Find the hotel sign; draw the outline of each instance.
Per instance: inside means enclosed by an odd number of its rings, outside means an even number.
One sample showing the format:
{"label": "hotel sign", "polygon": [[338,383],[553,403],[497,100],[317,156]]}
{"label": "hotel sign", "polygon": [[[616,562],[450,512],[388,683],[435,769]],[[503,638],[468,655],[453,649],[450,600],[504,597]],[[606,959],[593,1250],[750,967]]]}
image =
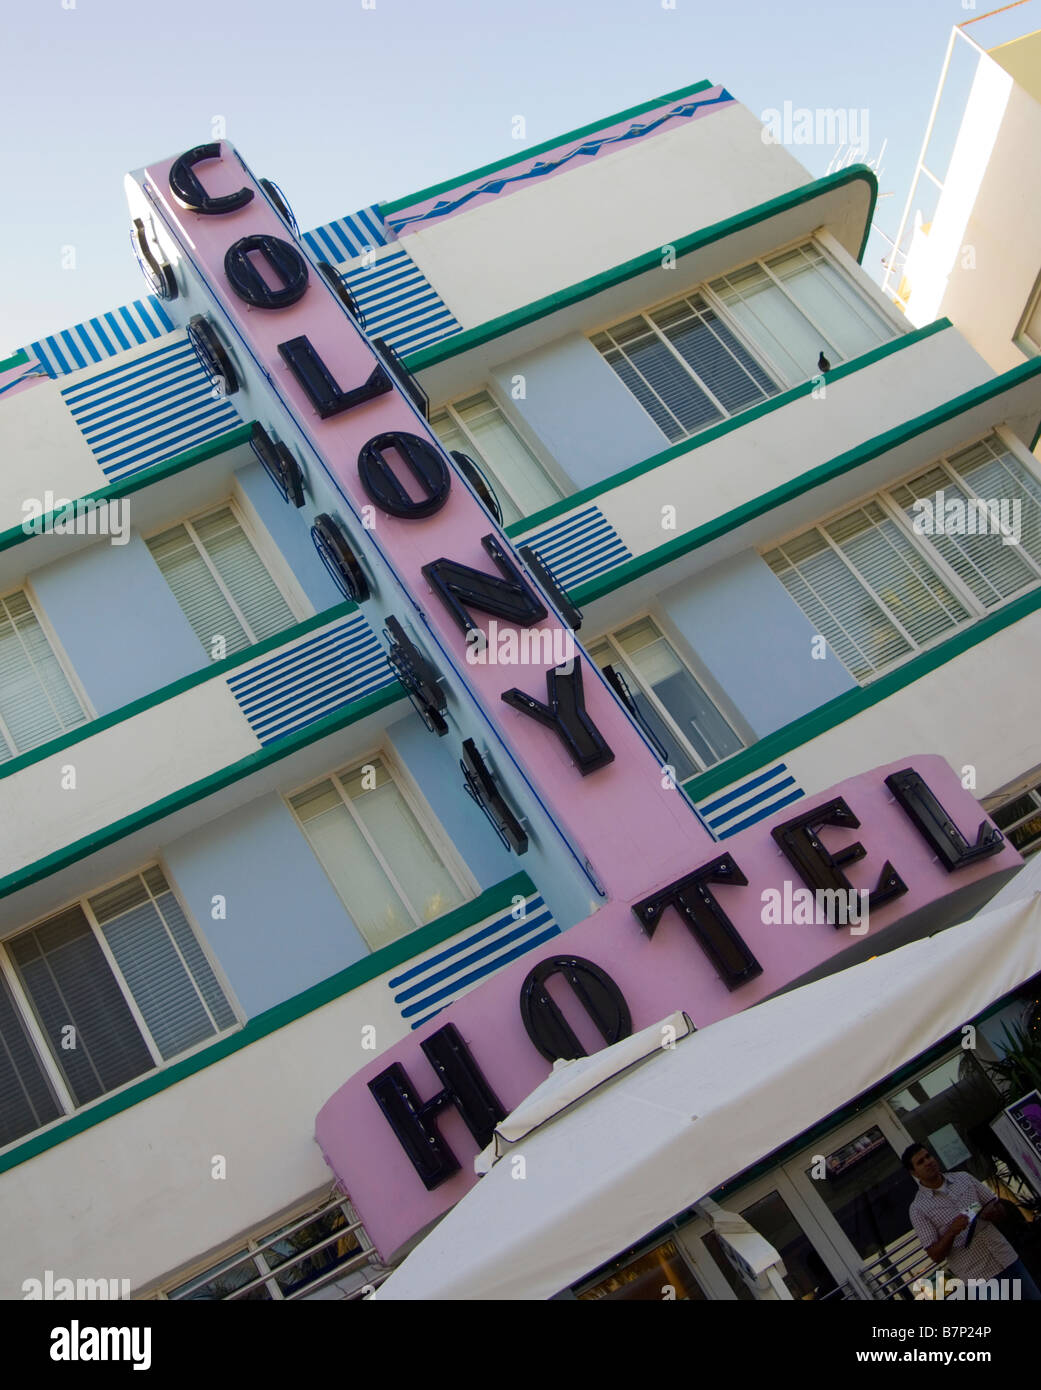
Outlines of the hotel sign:
{"label": "hotel sign", "polygon": [[[701,1026],[776,992],[860,941],[827,924],[780,926],[763,921],[763,894],[795,878],[812,891],[869,892],[870,943],[881,930],[945,900],[953,914],[962,889],[1019,865],[1019,856],[1005,843],[941,759],[921,757],[864,775],[727,840],[724,852],[660,764],[647,737],[577,642],[564,615],[569,608],[542,569],[521,559],[482,503],[471,479],[432,434],[421,407],[422,395],[387,348],[369,341],[331,278],[289,230],[276,189],[254,178],[231,145],[218,141],[127,176],[135,240],[143,265],[215,375],[263,425],[263,453],[278,458],[284,496],[319,511],[312,531],[325,562],[391,637],[391,659],[422,709],[431,737],[445,739],[446,768],[462,767],[467,786],[515,853],[529,853],[532,875],[550,905],[582,895],[592,915],[569,930],[544,959],[522,958],[455,1003],[346,1083],[317,1117],[317,1139],[385,1256],[452,1204],[474,1179],[464,1156],[487,1143],[492,1125],[546,1075],[548,1054],[563,1046],[591,1050],[682,1008]],[[491,624],[544,634],[541,651],[575,653],[565,664],[525,667],[466,659]]]}

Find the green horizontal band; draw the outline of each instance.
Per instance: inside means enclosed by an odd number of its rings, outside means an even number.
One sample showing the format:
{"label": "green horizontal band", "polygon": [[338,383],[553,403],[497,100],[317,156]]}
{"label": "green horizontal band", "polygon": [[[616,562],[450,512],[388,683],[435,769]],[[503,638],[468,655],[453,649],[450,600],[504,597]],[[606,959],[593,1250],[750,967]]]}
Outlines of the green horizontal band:
{"label": "green horizontal band", "polygon": [[0,765],[0,779],[10,776],[30,766],[173,698],[209,680],[225,674],[357,610],[356,603],[346,601],[254,644],[230,657],[212,663],[117,709],[33,748]]}
{"label": "green horizontal band", "polygon": [[951,636],[934,647],[908,660],[894,670],[877,678],[867,685],[849,690],[759,740],[748,748],[683,784],[683,789],[692,800],[697,802],[743,778],[768,762],[807,743],[910,685],[1006,628],[1041,610],[1041,590],[1040,586]]}
{"label": "green horizontal band", "polygon": [[[94,506],[129,495],[199,463],[219,455],[249,441],[253,425],[244,424],[193,448],[80,498],[70,500],[69,505],[79,510]],[[40,534],[46,533],[46,522],[56,514],[52,511],[34,519],[33,529],[28,531],[20,524],[0,533],[0,552]],[[68,510],[65,506],[61,508],[62,515]]]}
{"label": "green horizontal band", "polygon": [[167,1066],[107,1097],[24,1141],[0,1156],[0,1174],[136,1105],[339,998],[375,978],[511,905],[514,896],[528,897],[537,890],[526,873],[521,872],[481,893],[477,898],[410,933],[313,986],[254,1017],[239,1030],[179,1062]]}
{"label": "green horizontal band", "polygon": [[[404,359],[409,371],[417,373],[591,297],[646,272],[661,268],[661,245],[650,251],[578,283],[408,355]],[[819,179],[668,244],[673,247],[677,260],[715,242],[849,184],[861,181],[867,184],[870,196],[863,238],[858,258],[862,258],[870,228],[878,187],[874,172],[865,165],[853,165],[846,169]]]}
{"label": "green horizontal band", "polygon": [[1041,376],[1040,357],[1014,367],[1007,372],[873,438],[722,515],[569,590],[570,599],[581,607],[691,552],[831,480],[838,477],[981,404],[993,400],[1012,388]]}
{"label": "green horizontal band", "polygon": [[254,752],[218,771],[183,788],[0,879],[0,897],[4,897],[67,867],[145,827],[195,803],[315,742],[397,702],[406,694],[399,682],[395,681],[310,725]]}
{"label": "green horizontal band", "polygon": [[[817,386],[817,378],[810,379],[750,408],[597,483],[583,489],[507,526],[506,533],[512,537],[521,536],[675,459],[687,455],[743,426],[812,393]],[[942,318],[930,324],[902,335],[830,370],[825,378],[828,384],[871,366],[896,352],[912,346],[953,325],[948,318]]]}

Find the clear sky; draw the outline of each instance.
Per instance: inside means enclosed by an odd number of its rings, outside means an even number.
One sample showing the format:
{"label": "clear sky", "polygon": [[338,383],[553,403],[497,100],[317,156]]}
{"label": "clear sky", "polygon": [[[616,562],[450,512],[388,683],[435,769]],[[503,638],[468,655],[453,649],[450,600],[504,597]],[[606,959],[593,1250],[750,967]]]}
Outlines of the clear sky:
{"label": "clear sky", "polygon": [[[704,77],[724,84],[753,111],[802,107],[867,112],[869,158],[887,141],[876,224],[893,237],[896,231],[952,26],[991,9],[994,0],[582,0],[0,0],[0,83],[6,108],[0,145],[0,354],[147,292],[130,250],[122,178],[125,171],[213,138],[215,117],[258,174],[275,179],[285,191],[304,230],[373,202],[401,196]],[[1013,13],[969,29],[987,46],[1041,27],[1041,0],[1032,0]],[[813,175],[823,174],[836,151],[824,145],[791,146]],[[887,246],[876,234],[864,262],[876,277]],[[525,117],[527,142],[511,138],[516,115]]]}

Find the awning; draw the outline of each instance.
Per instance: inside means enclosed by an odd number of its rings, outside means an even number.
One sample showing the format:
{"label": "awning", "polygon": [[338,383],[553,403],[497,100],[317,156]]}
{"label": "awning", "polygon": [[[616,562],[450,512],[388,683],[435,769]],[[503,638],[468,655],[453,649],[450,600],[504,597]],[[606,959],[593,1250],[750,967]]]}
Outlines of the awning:
{"label": "awning", "polygon": [[[633,1066],[632,1038],[597,1055],[599,1083],[584,1100],[568,1093],[564,1112],[543,1120],[501,1158],[378,1290],[377,1299],[472,1300],[544,1299],[565,1288],[916,1057],[1041,970],[1041,894],[1031,896],[720,1020]],[[627,1048],[625,1070],[610,1080],[611,1053]]]}

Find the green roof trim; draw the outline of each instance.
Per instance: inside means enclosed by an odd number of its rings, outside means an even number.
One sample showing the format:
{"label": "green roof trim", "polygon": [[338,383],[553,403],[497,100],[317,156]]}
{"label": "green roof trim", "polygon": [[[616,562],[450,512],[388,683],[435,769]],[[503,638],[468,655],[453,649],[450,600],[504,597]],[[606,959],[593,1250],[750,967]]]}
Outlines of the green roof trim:
{"label": "green roof trim", "polygon": [[[406,356],[404,361],[411,372],[417,373],[602,292],[639,275],[661,267],[661,246],[637,257],[529,304]],[[824,177],[672,242],[677,260],[710,244],[849,184],[865,182],[869,188],[870,200],[858,259],[863,257],[879,187],[874,172],[861,163]]]}
{"label": "green roof trim", "polygon": [[108,713],[31,749],[0,765],[0,780],[109,728],[167,701],[209,680],[223,675],[355,611],[356,603],[346,601],[285,629],[231,656],[210,664]]}
{"label": "green roof trim", "polygon": [[378,204],[381,217],[408,207],[416,203],[474,180],[510,167],[524,160],[552,150],[569,141],[582,138],[599,130],[654,109],[665,102],[676,100],[710,88],[713,84],[707,78],[693,84],[650,99],[624,110],[551,138],[536,145],[524,148],[521,152],[502,158],[409,195]]}
{"label": "green roof trim", "polygon": [[[811,394],[818,378],[810,379],[656,454],[598,483],[589,486],[506,527],[506,533],[512,537],[519,537],[677,458],[684,456],[750,422]],[[942,318],[932,323],[900,336],[832,369],[827,375],[826,382],[831,383],[866,368],[898,351],[916,344],[952,326],[950,319]]]}
{"label": "green roof trim", "polygon": [[153,1096],[337,999],[510,905],[515,896],[529,897],[536,887],[526,873],[521,872],[481,893],[478,897],[262,1013],[237,1030],[179,1062],[175,1062],[126,1087],[21,1142],[0,1157],[1,1174]]}
{"label": "green roof trim", "polygon": [[406,694],[399,682],[395,681],[306,727],[164,797],[0,879],[1,898],[43,879],[145,827],[152,824],[257,772],[309,745],[397,702]]}
{"label": "green roof trim", "polygon": [[[206,460],[217,456],[249,441],[253,426],[247,422],[213,439],[151,466],[125,479],[101,488],[83,497],[70,500],[70,505],[77,509],[86,508],[90,504],[98,505],[131,494]],[[0,553],[43,532],[48,520],[56,514],[53,510],[36,519],[33,530],[27,532],[21,524],[0,533]],[[63,515],[68,508],[61,507]]]}
{"label": "green roof trim", "polygon": [[569,590],[569,597],[580,607],[584,606],[814,489],[905,443],[932,428],[954,418],[977,405],[990,401],[1015,386],[1041,376],[1041,357],[1014,367],[1007,372],[875,437],[736,508],[592,579]]}
{"label": "green roof trim", "polygon": [[759,740],[741,752],[682,784],[684,791],[695,803],[743,778],[774,759],[802,746],[891,696],[1012,625],[1041,610],[1041,591],[1039,587],[1009,603],[866,685],[849,690]]}
{"label": "green roof trim", "polygon": [[0,361],[0,373],[19,366],[27,364],[30,360],[27,352],[24,348],[18,350],[12,355]]}

